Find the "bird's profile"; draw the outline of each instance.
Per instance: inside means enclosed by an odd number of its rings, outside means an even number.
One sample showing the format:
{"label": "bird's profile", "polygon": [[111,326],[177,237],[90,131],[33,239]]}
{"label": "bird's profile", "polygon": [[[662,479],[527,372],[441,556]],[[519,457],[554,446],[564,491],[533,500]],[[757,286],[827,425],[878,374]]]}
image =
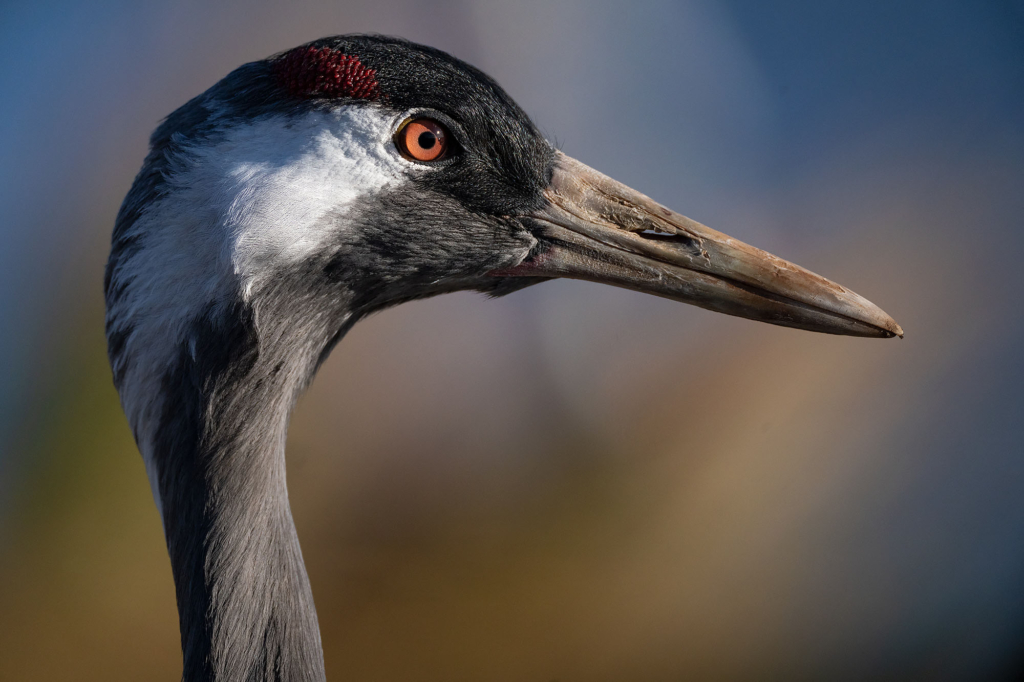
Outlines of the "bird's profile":
{"label": "bird's profile", "polygon": [[683,217],[557,151],[502,89],[485,74],[445,53],[398,39],[375,36],[341,36],[320,40],[239,68],[167,117],[151,137],[151,149],[118,214],[105,279],[108,346],[113,375],[160,508],[175,581],[184,660],[184,680],[323,680],[324,668],[316,613],[290,510],[285,479],[285,436],[291,408],[333,346],[356,322],[375,310],[459,289],[503,295],[550,278],[565,277],[608,283],[695,304],[716,311],[819,332],[879,337],[902,335],[900,327],[879,308],[837,284]]}

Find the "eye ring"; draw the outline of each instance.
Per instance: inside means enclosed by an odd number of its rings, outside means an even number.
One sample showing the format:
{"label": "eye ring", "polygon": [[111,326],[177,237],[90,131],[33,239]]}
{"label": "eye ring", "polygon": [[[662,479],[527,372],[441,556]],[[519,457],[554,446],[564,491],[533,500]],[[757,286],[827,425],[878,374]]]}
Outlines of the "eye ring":
{"label": "eye ring", "polygon": [[444,125],[433,119],[421,117],[409,119],[400,126],[394,137],[396,146],[405,158],[422,163],[436,162],[446,158],[449,152],[451,134]]}

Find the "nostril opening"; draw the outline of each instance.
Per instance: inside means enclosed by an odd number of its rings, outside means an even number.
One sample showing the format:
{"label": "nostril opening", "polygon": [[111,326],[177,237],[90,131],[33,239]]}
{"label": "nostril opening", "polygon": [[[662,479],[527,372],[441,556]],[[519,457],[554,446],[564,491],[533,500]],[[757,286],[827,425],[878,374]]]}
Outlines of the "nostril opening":
{"label": "nostril opening", "polygon": [[701,246],[696,239],[686,235],[677,233],[672,233],[654,228],[650,228],[636,234],[644,239],[662,244],[671,244],[687,251],[696,256],[703,255]]}
{"label": "nostril opening", "polygon": [[637,234],[647,239],[658,241],[665,241],[683,244],[691,244],[696,245],[696,240],[686,235],[676,233],[672,233],[655,229],[648,229]]}

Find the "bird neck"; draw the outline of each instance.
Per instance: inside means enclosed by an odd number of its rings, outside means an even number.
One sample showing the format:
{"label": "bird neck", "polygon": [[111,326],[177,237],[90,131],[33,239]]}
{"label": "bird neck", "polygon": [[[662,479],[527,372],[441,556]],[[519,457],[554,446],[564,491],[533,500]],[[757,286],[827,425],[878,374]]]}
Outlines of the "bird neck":
{"label": "bird neck", "polygon": [[166,537],[175,580],[184,660],[183,680],[312,681],[325,679],[317,616],[288,500],[284,454],[286,430],[292,403],[311,369],[294,367],[280,354],[259,346],[251,310],[241,305],[230,314],[204,317],[194,324],[188,339],[164,376],[164,404],[153,446]]}

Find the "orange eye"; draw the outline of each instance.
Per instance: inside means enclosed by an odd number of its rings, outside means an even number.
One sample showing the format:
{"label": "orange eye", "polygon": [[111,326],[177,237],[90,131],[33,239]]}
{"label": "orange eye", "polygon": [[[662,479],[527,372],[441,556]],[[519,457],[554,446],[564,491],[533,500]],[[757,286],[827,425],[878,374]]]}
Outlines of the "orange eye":
{"label": "orange eye", "polygon": [[437,161],[445,156],[448,146],[448,138],[446,129],[439,123],[430,119],[423,118],[411,120],[400,128],[396,136],[396,143],[400,151],[408,157],[414,160],[425,162]]}

